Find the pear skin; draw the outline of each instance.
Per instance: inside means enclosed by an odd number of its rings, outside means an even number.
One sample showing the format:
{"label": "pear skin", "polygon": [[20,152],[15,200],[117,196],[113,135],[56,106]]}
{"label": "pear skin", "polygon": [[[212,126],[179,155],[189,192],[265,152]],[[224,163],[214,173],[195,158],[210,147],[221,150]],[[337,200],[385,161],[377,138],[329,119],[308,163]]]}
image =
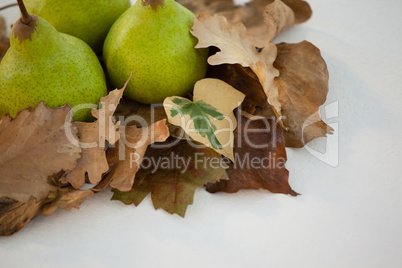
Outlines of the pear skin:
{"label": "pear skin", "polygon": [[125,95],[131,99],[144,103],[160,103],[167,97],[174,95],[182,96],[192,90],[195,83],[206,76],[208,49],[195,49],[198,40],[189,33],[194,21],[194,14],[186,8],[172,0],[158,1],[164,2],[162,6],[144,5],[144,1],[138,0],[135,5],[126,11],[113,25],[105,41],[103,53],[109,76],[114,87],[122,87],[132,71],[133,75],[125,91]]}
{"label": "pear skin", "polygon": [[31,15],[32,21],[27,25],[20,19],[14,24],[10,38],[10,47],[0,65],[0,118],[7,113],[14,118],[18,111],[30,107],[34,107],[43,100],[47,106],[54,108],[68,104],[72,107],[82,104],[86,104],[87,109],[80,110],[73,115],[74,120],[81,121],[91,120],[90,106],[98,103],[99,99],[107,94],[107,89],[104,72],[95,54],[87,44],[77,38],[58,32],[49,22],[35,15]]}
{"label": "pear skin", "polygon": [[45,19],[49,22],[60,32],[74,36],[86,42],[97,53],[102,53],[103,43],[107,35],[110,28],[120,15],[124,13],[131,5],[130,0],[43,0],[24,0],[28,12],[39,16]]}

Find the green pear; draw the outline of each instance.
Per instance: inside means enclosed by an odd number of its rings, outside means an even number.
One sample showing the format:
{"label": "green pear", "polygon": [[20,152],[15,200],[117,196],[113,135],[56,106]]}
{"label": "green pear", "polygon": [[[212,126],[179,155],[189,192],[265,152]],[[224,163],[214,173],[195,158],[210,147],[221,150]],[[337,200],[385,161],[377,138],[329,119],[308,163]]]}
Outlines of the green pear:
{"label": "green pear", "polygon": [[[10,38],[10,47],[0,64],[0,118],[7,113],[14,118],[18,111],[30,107],[34,107],[43,100],[47,106],[54,108],[68,104],[73,107],[82,104],[97,104],[101,98],[107,94],[107,89],[104,72],[95,54],[87,44],[79,39],[59,32],[48,22],[42,18],[35,15],[29,15],[24,8],[20,6],[23,15],[13,26]],[[87,105],[87,109],[82,109],[73,114],[74,120],[85,121],[91,119],[90,110]],[[22,6],[22,0],[18,0]]]}
{"label": "green pear", "polygon": [[[152,0],[138,0],[135,5],[126,11],[113,25],[105,41],[103,54],[109,77],[115,87],[123,86],[127,77],[133,72],[133,76],[124,92],[125,96],[137,101],[150,104],[162,102],[167,97],[174,95],[183,95],[192,90],[195,83],[206,76],[208,49],[194,49],[198,41],[190,32],[194,19],[193,13],[173,0],[158,1]],[[162,1],[162,5],[154,4]]]}
{"label": "green pear", "polygon": [[53,25],[59,31],[76,37],[81,39],[91,46],[96,53],[101,53],[104,41],[110,28],[120,15],[124,13],[131,5],[130,0],[25,0],[25,2],[28,12],[35,14],[45,19]]}

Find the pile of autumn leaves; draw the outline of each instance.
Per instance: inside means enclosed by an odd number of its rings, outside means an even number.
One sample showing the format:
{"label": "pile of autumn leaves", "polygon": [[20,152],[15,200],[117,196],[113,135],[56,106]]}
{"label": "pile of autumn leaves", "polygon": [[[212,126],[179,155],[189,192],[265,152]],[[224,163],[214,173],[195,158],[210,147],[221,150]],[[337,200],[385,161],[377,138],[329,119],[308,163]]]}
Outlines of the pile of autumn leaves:
{"label": "pile of autumn leaves", "polygon": [[[187,130],[178,118],[184,117],[187,124],[191,117],[172,113],[172,107],[180,108],[178,103],[192,103],[184,98],[172,97],[165,100],[165,106],[155,110],[156,116],[151,120],[150,107],[122,98],[124,89],[113,90],[100,101],[100,108],[91,110],[97,120],[90,123],[65,121],[71,111],[69,106],[53,109],[48,108],[42,103],[35,108],[21,111],[14,120],[5,115],[0,122],[0,235],[9,235],[19,230],[41,210],[43,215],[52,215],[58,207],[68,210],[76,208],[86,199],[110,186],[114,192],[113,199],[137,206],[150,193],[154,207],[184,216],[187,206],[192,203],[195,190],[204,185],[209,192],[235,192],[241,189],[254,189],[263,188],[275,193],[298,195],[291,188],[288,182],[289,173],[284,166],[261,169],[239,168],[229,161],[226,169],[206,165],[196,168],[196,163],[191,162],[187,170],[160,169],[153,173],[152,169],[142,170],[140,166],[142,157],[178,155],[182,157],[192,157],[198,152],[211,159],[225,157],[233,161],[235,157],[247,154],[261,158],[268,157],[286,159],[285,147],[300,148],[313,139],[324,136],[333,130],[320,119],[317,108],[325,102],[328,89],[328,74],[326,65],[318,49],[307,41],[296,44],[271,44],[272,40],[283,30],[295,23],[303,22],[311,16],[311,9],[306,2],[299,0],[254,0],[244,6],[235,6],[231,0],[206,1],[178,0],[197,15],[191,32],[199,41],[197,48],[210,47],[208,78],[196,83],[192,99],[196,103],[200,101],[215,108],[230,107],[227,111],[219,111],[238,122],[231,144],[230,151],[214,148],[205,137],[190,135],[189,139],[208,145],[202,148],[196,148],[187,140],[176,140],[176,129]],[[133,125],[123,127],[116,117],[137,115],[147,119],[148,127],[140,127]],[[265,129],[268,121],[271,131],[264,133],[259,132],[248,137],[254,144],[267,145],[257,149],[247,147],[243,133],[247,129]],[[0,16],[0,60],[8,45],[5,35],[5,24]],[[119,156],[123,139],[132,145],[142,141],[140,146],[127,146],[124,151],[125,157]],[[176,141],[175,145],[164,149],[148,146],[154,143],[170,143]],[[81,148],[70,141],[97,144],[88,148]],[[136,164],[132,165],[132,153],[140,156]],[[91,189],[81,190],[86,183],[94,185]],[[276,138],[274,144],[270,144],[273,134]],[[72,130],[66,135],[66,129]],[[240,107],[233,112],[240,102]]]}

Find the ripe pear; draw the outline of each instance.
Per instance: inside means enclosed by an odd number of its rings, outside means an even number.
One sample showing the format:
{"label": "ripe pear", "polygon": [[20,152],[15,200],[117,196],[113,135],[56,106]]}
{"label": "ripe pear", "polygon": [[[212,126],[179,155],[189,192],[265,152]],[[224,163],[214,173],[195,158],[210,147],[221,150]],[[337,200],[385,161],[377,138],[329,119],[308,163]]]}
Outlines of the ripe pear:
{"label": "ripe pear", "polygon": [[208,49],[194,49],[198,41],[190,32],[194,19],[193,13],[173,0],[138,0],[135,5],[126,11],[113,25],[105,41],[103,54],[108,73],[112,83],[116,87],[123,86],[127,77],[133,72],[133,76],[124,92],[125,96],[137,101],[150,104],[162,102],[167,97],[174,95],[183,95],[192,90],[195,83],[206,76]]}
{"label": "ripe pear", "polygon": [[120,15],[124,13],[131,5],[130,0],[25,0],[25,2],[28,12],[35,14],[45,19],[53,25],[58,31],[69,34],[81,39],[91,46],[96,53],[101,53],[104,41],[110,28]]}
{"label": "ripe pear", "polygon": [[[30,107],[34,107],[43,100],[47,106],[54,108],[68,104],[73,107],[80,104],[97,104],[101,98],[107,94],[107,88],[103,69],[92,49],[83,41],[75,37],[60,33],[48,22],[42,18],[35,15],[28,15],[21,0],[17,0],[21,6],[22,17],[13,26],[10,38],[10,47],[0,64],[0,118],[7,113],[14,118],[18,111]],[[74,120],[85,121],[91,119],[90,108],[78,110],[73,116]]]}

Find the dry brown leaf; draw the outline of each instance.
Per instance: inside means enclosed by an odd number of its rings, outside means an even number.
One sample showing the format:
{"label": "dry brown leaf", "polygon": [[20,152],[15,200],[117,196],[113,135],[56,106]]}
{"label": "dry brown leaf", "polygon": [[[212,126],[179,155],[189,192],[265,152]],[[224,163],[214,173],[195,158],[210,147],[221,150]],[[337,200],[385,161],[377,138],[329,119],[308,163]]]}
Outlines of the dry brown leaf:
{"label": "dry brown leaf", "polygon": [[256,111],[257,107],[265,107],[267,103],[267,98],[257,77],[251,69],[247,67],[243,67],[239,64],[223,64],[221,65],[213,66],[209,66],[207,77],[216,78],[221,80],[229,84],[241,92],[246,96],[241,106],[241,110],[245,111],[252,114]]}
{"label": "dry brown leaf", "polygon": [[110,163],[112,163],[112,168],[106,177],[110,182],[111,187],[123,192],[128,191],[132,188],[136,174],[140,166],[143,157],[149,145],[155,142],[164,142],[170,135],[168,127],[166,125],[166,120],[161,120],[150,126],[141,128],[137,128],[136,126],[121,127],[121,135],[120,142],[108,152],[108,158]]}
{"label": "dry brown leaf", "polygon": [[310,6],[306,1],[300,0],[282,0],[285,4],[291,8],[295,15],[295,23],[297,24],[302,23],[306,21],[311,17],[312,13],[311,7]]}
{"label": "dry brown leaf", "polygon": [[[82,150],[70,143],[70,139],[77,139],[77,130],[75,126],[71,125],[71,109],[69,106],[53,109],[46,107],[42,101],[35,109],[29,108],[19,112],[13,121],[7,114],[0,121],[0,199],[7,198],[16,201],[19,205],[10,210],[5,214],[7,218],[0,217],[0,226],[7,223],[18,224],[17,230],[23,227],[22,223],[11,222],[10,217],[17,219],[23,218],[19,213],[23,212],[30,218],[30,216],[36,214],[37,210],[44,201],[56,187],[48,183],[48,177],[63,170],[72,170],[75,166],[78,159],[80,158]],[[15,226],[8,226],[2,228],[2,233],[6,228],[11,232]],[[68,138],[65,130],[66,128],[71,130]],[[1,206],[6,204],[0,204],[0,212],[2,210]],[[24,209],[17,209],[24,206]]]}
{"label": "dry brown leaf", "polygon": [[57,208],[62,208],[69,211],[73,208],[79,209],[80,204],[95,193],[91,189],[85,190],[77,190],[72,187],[68,187],[66,188],[59,188],[57,194],[57,198],[50,203],[46,204],[42,207],[41,214],[45,216],[49,216],[53,215]]}
{"label": "dry brown leaf", "polygon": [[86,179],[86,175],[87,175],[89,182],[94,184],[99,182],[102,178],[103,174],[110,170],[106,160],[105,146],[105,142],[99,144],[99,126],[95,123],[90,123],[76,122],[75,124],[78,129],[81,143],[94,143],[93,148],[84,148],[83,151],[82,157],[77,164],[76,168],[72,171],[67,174],[66,177],[68,181],[74,188],[79,189],[84,186]]}
{"label": "dry brown leaf", "polygon": [[112,91],[105,97],[101,98],[100,103],[101,106],[99,110],[95,109],[92,110],[92,115],[98,120],[92,123],[78,122],[74,122],[78,129],[80,138],[79,142],[84,145],[83,150],[83,154],[76,167],[73,171],[67,174],[67,179],[75,189],[79,189],[84,186],[87,174],[90,183],[95,184],[101,181],[103,174],[109,170],[109,166],[107,162],[105,150],[106,141],[113,145],[118,141],[119,137],[119,130],[118,132],[119,123],[114,119],[113,115],[123,95],[126,85],[121,89]]}
{"label": "dry brown leaf", "polygon": [[124,120],[124,125],[135,125],[139,127],[152,125],[154,123],[167,118],[164,108],[162,103],[158,104],[154,104],[148,105],[149,104],[144,104],[131,100],[127,98],[123,98],[115,111],[114,116],[123,122]]}
{"label": "dry brown leaf", "polygon": [[234,25],[230,25],[225,17],[218,15],[211,16],[206,13],[200,13],[195,19],[193,27],[191,31],[193,35],[197,37],[199,41],[196,48],[204,48],[214,46],[222,50],[209,57],[208,63],[212,65],[231,64],[239,64],[245,67],[250,67],[258,78],[267,97],[269,103],[273,108],[277,117],[280,118],[281,114],[281,105],[278,98],[278,89],[274,80],[279,74],[278,70],[274,68],[273,63],[277,55],[277,49],[275,45],[271,43],[267,43],[261,52],[257,51],[253,41],[248,34],[245,27],[241,22]]}
{"label": "dry brown leaf", "polygon": [[36,217],[38,211],[43,203],[43,201],[37,201],[36,198],[31,197],[27,202],[22,202],[12,199],[3,196],[0,200],[0,236],[6,236],[11,235],[20,230],[31,220]]}
{"label": "dry brown leaf", "polygon": [[235,139],[235,162],[230,162],[226,171],[230,180],[224,180],[214,183],[208,183],[206,186],[208,191],[212,193],[223,191],[221,192],[233,193],[243,189],[257,189],[261,188],[266,189],[274,193],[281,193],[296,196],[297,194],[290,186],[288,182],[289,173],[285,166],[287,159],[284,140],[282,136],[282,128],[277,124],[275,120],[262,118],[250,118],[243,115],[238,117],[238,128],[234,131]]}
{"label": "dry brown leaf", "polygon": [[105,177],[102,181],[92,188],[85,190],[77,190],[70,186],[62,188],[63,187],[59,187],[56,192],[52,193],[53,198],[43,205],[41,210],[41,214],[45,216],[49,216],[53,215],[55,211],[59,208],[65,209],[65,210],[69,211],[73,208],[79,209],[79,206],[91,196],[104,190],[110,183],[110,178]]}
{"label": "dry brown leaf", "polygon": [[[0,169],[0,196],[6,196],[22,202],[28,202],[31,196],[35,197],[40,200],[47,196],[50,190],[54,187],[47,183],[48,176],[58,173],[61,170],[72,170],[75,166],[81,154],[81,149],[71,144],[69,139],[76,138],[76,128],[69,123],[71,109],[69,106],[53,109],[47,108],[42,101],[34,110],[29,108],[19,112],[13,121],[7,114],[0,121]],[[71,137],[67,137],[65,130],[70,124],[71,130]]]}
{"label": "dry brown leaf", "polygon": [[[316,138],[325,136],[332,133],[333,129],[324,123],[320,117],[318,111],[319,107],[325,103],[328,91],[328,84],[329,76],[326,63],[322,57],[319,49],[307,41],[296,44],[290,44],[282,43],[278,45],[278,56],[274,64],[275,67],[280,70],[280,75],[276,80],[279,90],[279,99],[282,105],[283,121],[287,128],[284,132],[287,147],[301,148],[307,143]],[[270,118],[270,107],[266,107],[262,111],[256,113]]]}
{"label": "dry brown leaf", "polygon": [[197,14],[202,12],[206,12],[210,14],[218,14],[222,12],[229,11],[235,11],[233,10],[237,8],[236,7],[234,3],[233,0],[178,0],[176,1],[190,10],[197,15]]}
{"label": "dry brown leaf", "polygon": [[[122,89],[116,89],[112,91],[106,96],[100,99],[100,109],[92,109],[92,115],[97,119],[98,119],[95,123],[99,125],[99,129],[104,130],[99,132],[99,140],[100,142],[105,140],[109,142],[109,143],[113,145],[118,141],[119,137],[119,129],[118,131],[119,122],[117,122],[113,116],[121,99],[122,99],[124,91],[127,85],[128,81],[125,84]],[[129,79],[131,79],[131,75]]]}
{"label": "dry brown leaf", "polygon": [[263,47],[267,42],[271,41],[282,31],[293,24],[303,22],[311,17],[311,9],[307,2],[300,0],[252,0],[242,6],[236,6],[232,0],[201,0],[197,1],[191,0],[179,0],[177,1],[197,14],[202,12],[206,12],[210,14],[219,14],[224,16],[232,23],[242,22],[246,26],[249,33],[255,40],[255,44],[259,47]]}
{"label": "dry brown leaf", "polygon": [[235,11],[226,11],[218,14],[224,15],[232,23],[242,22],[246,27],[250,35],[254,38],[254,42],[257,47],[264,47],[267,43],[272,41],[277,35],[295,23],[295,15],[291,8],[290,8],[280,0],[266,1],[268,0],[255,0],[248,3],[244,6],[236,7]]}
{"label": "dry brown leaf", "polygon": [[[221,156],[211,149],[200,146],[194,146],[194,143],[188,141],[169,139],[162,148],[149,148],[146,153],[146,159],[153,163],[151,165],[143,166],[138,173],[134,185],[130,191],[126,192],[121,192],[117,190],[113,189],[114,195],[111,200],[119,200],[126,204],[133,204],[137,207],[149,193],[152,199],[155,209],[161,208],[172,214],[175,213],[183,217],[189,204],[193,204],[193,199],[196,189],[207,183],[227,179],[227,175],[224,167],[224,163],[216,165],[216,160],[221,161]],[[179,163],[172,159],[181,159],[185,162]],[[166,164],[171,167],[166,168]]]}
{"label": "dry brown leaf", "polygon": [[265,8],[264,13],[264,20],[267,30],[268,35],[266,39],[262,39],[257,37],[257,46],[262,45],[267,41],[271,41],[284,30],[290,26],[295,23],[295,15],[293,11],[285,4],[280,0],[275,0]]}
{"label": "dry brown leaf", "polygon": [[10,41],[6,34],[6,23],[3,17],[1,15],[0,18],[0,63],[2,59],[10,46]]}

